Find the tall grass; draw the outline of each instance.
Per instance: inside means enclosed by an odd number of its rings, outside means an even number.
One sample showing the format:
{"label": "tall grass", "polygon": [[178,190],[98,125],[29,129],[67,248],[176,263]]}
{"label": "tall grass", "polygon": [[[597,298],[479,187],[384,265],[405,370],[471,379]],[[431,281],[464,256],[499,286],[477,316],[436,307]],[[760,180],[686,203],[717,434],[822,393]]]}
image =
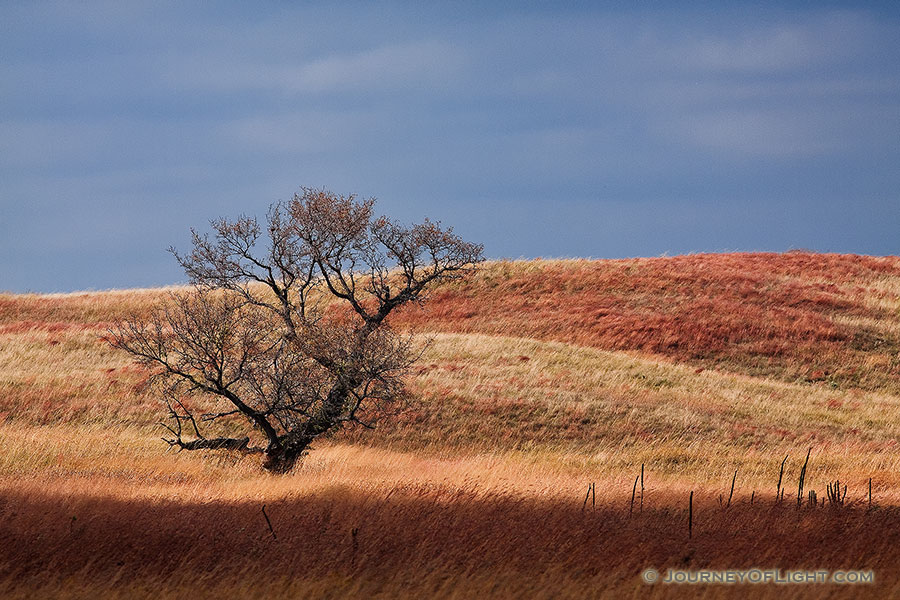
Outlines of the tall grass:
{"label": "tall grass", "polygon": [[[381,421],[375,431],[345,430],[318,444],[293,474],[277,478],[262,473],[255,457],[169,451],[159,439],[160,405],[147,387],[147,374],[102,340],[108,324],[165,298],[165,289],[57,295],[0,295],[0,597],[386,597],[436,595],[444,597],[665,597],[681,594],[697,597],[817,597],[825,588],[680,589],[645,586],[638,576],[644,567],[860,568],[876,570],[876,585],[865,589],[868,598],[900,595],[900,562],[893,551],[900,526],[898,335],[900,331],[900,259],[794,253],[785,255],[709,255],[616,261],[491,262],[472,280],[437,289],[427,310],[405,311],[392,324],[424,330],[431,341],[409,381],[415,401],[406,412]],[[849,486],[845,507],[798,509],[790,499],[809,448],[805,487],[825,499],[827,486],[838,479]],[[629,515],[632,484],[646,464],[644,508]],[[786,502],[775,504],[775,484],[785,455]],[[695,491],[694,531],[687,539],[687,497]],[[828,588],[829,597],[858,597],[859,590]],[[733,502],[725,510],[717,498],[727,497],[736,470]],[[582,504],[588,484],[595,483],[595,501]],[[867,508],[868,479],[873,481],[874,511]],[[265,503],[277,540],[260,512]]]}

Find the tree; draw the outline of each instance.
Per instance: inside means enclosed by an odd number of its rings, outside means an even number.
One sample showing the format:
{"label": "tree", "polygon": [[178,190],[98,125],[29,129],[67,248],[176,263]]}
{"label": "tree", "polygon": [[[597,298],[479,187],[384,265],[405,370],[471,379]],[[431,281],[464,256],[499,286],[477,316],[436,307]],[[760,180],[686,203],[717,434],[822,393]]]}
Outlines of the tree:
{"label": "tree", "polygon": [[[221,449],[264,453],[263,467],[274,472],[288,472],[315,439],[348,423],[372,428],[376,419],[405,399],[404,376],[418,354],[412,337],[394,331],[387,322],[390,314],[403,305],[423,302],[435,284],[467,275],[483,260],[482,246],[468,243],[433,221],[407,227],[373,213],[374,201],[336,195],[328,191],[304,188],[289,201],[271,205],[264,230],[255,218],[212,220],[212,237],[193,231],[192,250],[184,255],[170,249],[193,283],[192,291],[177,294],[146,316],[133,315],[111,331],[111,343],[151,369],[168,408],[167,443],[182,450]],[[248,423],[264,445],[253,446],[249,435],[208,437],[200,431],[215,421],[223,432]],[[205,403],[206,411],[196,416],[198,405]]]}

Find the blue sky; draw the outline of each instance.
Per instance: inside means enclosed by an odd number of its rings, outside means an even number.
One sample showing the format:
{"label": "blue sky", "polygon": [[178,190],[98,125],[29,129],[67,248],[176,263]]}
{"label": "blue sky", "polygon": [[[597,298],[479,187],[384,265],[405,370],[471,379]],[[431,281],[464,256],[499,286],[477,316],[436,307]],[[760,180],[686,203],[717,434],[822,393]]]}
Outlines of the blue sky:
{"label": "blue sky", "polygon": [[900,10],[887,3],[700,3],[686,8],[664,3],[582,3],[549,9],[538,4],[429,3],[55,3],[3,2],[0,16],[0,290],[45,292],[163,285],[185,280],[166,247],[187,248],[190,227],[204,228],[212,217],[264,214],[267,206],[306,185],[377,198],[379,211],[402,220],[438,219],[472,241],[484,242],[488,257],[627,257],[707,251],[808,249],[871,254],[900,254]]}

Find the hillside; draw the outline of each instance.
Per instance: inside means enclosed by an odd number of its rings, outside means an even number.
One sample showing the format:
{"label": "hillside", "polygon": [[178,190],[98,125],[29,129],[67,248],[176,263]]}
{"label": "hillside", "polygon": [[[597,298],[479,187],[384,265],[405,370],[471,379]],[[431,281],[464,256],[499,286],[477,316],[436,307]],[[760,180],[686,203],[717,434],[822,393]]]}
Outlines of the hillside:
{"label": "hillside", "polygon": [[[900,525],[900,258],[791,253],[698,255],[646,259],[489,262],[470,280],[437,288],[426,305],[397,314],[392,326],[420,331],[432,341],[409,379],[415,402],[373,431],[347,430],[317,445],[296,472],[280,479],[264,475],[253,458],[169,451],[159,438],[160,405],[147,388],[147,374],[102,339],[109,324],[166,298],[166,289],[50,295],[0,295],[0,535],[16,542],[0,552],[0,595],[60,594],[76,583],[83,595],[116,595],[96,577],[144,582],[123,595],[161,588],[172,598],[193,587],[190,575],[175,569],[181,559],[198,571],[223,569],[207,590],[212,598],[240,571],[246,596],[261,595],[265,563],[274,567],[281,591],[295,596],[409,594],[578,597],[587,585],[606,592],[639,593],[641,565],[767,565],[878,569],[886,598],[900,590],[900,564],[890,551]],[[812,450],[806,486],[825,498],[825,484],[837,479],[848,485],[850,504],[841,511],[803,512],[801,529],[790,499],[808,448]],[[703,517],[690,543],[683,538],[685,500],[692,489]],[[643,463],[647,480],[641,521],[631,520],[630,496]],[[772,513],[778,471],[784,457],[788,502]],[[257,513],[267,503],[278,532],[277,545]],[[727,514],[719,504],[737,470],[733,508]],[[542,526],[546,536],[521,544],[527,530]],[[871,477],[877,513],[868,513],[867,484]],[[618,553],[592,546],[600,531]],[[583,504],[587,483],[597,482],[594,502]],[[305,584],[288,579],[299,571],[310,572]],[[510,593],[490,593],[502,579]]]}
{"label": "hillside", "polygon": [[409,314],[400,322],[455,333],[476,332],[556,341],[610,350],[633,350],[745,374],[767,376],[792,381],[825,381],[834,386],[876,389],[895,386],[900,380],[900,314],[900,258],[817,254],[794,252],[785,254],[712,254],[643,259],[593,261],[583,260],[491,263],[474,281],[436,291],[427,309]]}

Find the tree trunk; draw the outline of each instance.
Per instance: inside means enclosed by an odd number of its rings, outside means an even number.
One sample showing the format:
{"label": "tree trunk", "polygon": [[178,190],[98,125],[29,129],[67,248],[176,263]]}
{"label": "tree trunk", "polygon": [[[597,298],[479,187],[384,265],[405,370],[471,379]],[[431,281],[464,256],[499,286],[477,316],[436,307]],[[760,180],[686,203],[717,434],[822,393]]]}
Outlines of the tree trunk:
{"label": "tree trunk", "polygon": [[283,474],[289,472],[300,458],[304,455],[312,441],[335,427],[340,421],[340,415],[349,394],[347,385],[337,384],[329,392],[320,412],[306,423],[301,432],[290,433],[277,440],[278,444],[271,444],[266,451],[266,458],[263,463],[263,468],[273,473]]}
{"label": "tree trunk", "polygon": [[310,438],[305,438],[300,440],[285,441],[281,446],[269,448],[266,452],[266,457],[262,464],[263,468],[272,473],[277,474],[285,474],[292,470],[296,463],[305,453],[312,439]]}
{"label": "tree trunk", "polygon": [[227,438],[199,439],[187,442],[183,442],[177,439],[174,444],[185,450],[214,449],[234,450],[249,453],[256,451],[248,447],[250,441],[248,436],[243,438]]}

